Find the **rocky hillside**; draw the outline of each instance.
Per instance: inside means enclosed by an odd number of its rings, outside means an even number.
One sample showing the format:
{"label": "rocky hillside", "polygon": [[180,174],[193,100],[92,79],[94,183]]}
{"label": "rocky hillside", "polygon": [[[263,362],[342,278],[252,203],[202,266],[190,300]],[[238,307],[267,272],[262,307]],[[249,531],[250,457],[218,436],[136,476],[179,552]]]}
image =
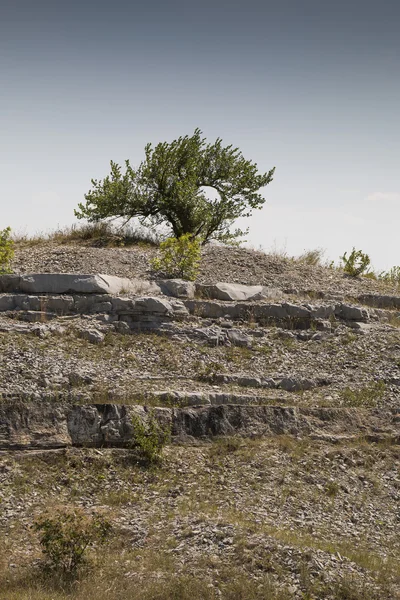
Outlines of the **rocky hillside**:
{"label": "rocky hillside", "polygon": [[[151,271],[150,260],[159,251],[152,247],[109,248],[51,242],[18,245],[12,276],[0,276],[0,534],[7,552],[0,560],[0,599],[57,597],[48,580],[38,576],[39,544],[29,525],[47,505],[79,505],[89,512],[102,507],[112,520],[113,533],[104,555],[94,554],[94,568],[71,590],[60,584],[57,598],[173,598],[295,598],[400,598],[400,481],[399,477],[400,403],[400,289],[369,278],[346,278],[340,270],[282,257],[249,250],[210,246],[204,250],[200,275],[195,283],[160,279]],[[147,468],[134,459],[137,419],[146,425],[153,420],[172,436],[158,468]]]}

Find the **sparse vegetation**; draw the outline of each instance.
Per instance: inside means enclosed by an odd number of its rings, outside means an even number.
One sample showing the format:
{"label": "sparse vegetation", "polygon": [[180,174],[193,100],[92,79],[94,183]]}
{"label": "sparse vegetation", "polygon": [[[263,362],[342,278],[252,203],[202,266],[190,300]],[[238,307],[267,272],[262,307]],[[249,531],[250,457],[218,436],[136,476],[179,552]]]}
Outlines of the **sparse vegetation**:
{"label": "sparse vegetation", "polygon": [[358,406],[375,406],[384,395],[387,387],[383,381],[376,381],[360,389],[354,389],[347,387],[342,391],[341,396],[343,404],[347,406],[357,407]]}

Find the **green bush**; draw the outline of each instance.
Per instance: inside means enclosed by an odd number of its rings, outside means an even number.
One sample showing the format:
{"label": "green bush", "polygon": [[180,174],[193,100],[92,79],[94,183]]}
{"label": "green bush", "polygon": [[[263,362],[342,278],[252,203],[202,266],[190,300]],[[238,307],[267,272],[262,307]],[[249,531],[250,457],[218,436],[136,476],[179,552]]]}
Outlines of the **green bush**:
{"label": "green bush", "polygon": [[155,258],[151,264],[153,269],[166,275],[170,278],[177,277],[188,280],[192,280],[196,279],[199,267],[201,255],[200,245],[200,241],[192,238],[191,234],[186,234],[178,238],[170,238],[160,244],[161,257]]}
{"label": "green bush", "polygon": [[164,447],[170,440],[171,433],[169,428],[163,428],[157,421],[153,413],[150,413],[147,421],[145,424],[140,417],[136,415],[132,415],[132,423],[134,434],[133,448],[139,459],[148,465],[155,465],[160,463],[162,459],[162,452]]}
{"label": "green bush", "polygon": [[49,568],[56,570],[67,576],[73,576],[86,560],[85,551],[96,543],[101,544],[105,543],[111,528],[110,522],[101,514],[88,515],[80,508],[67,509],[59,508],[50,513],[46,513],[38,517],[35,521],[33,527],[40,535],[40,543]]}
{"label": "green bush", "polygon": [[346,274],[352,277],[357,277],[365,272],[370,263],[370,257],[366,254],[359,250],[356,251],[354,247],[348,258],[347,256],[347,252],[340,258],[344,264],[343,269]]}
{"label": "green bush", "polygon": [[4,274],[12,272],[10,264],[14,256],[14,243],[10,236],[12,228],[8,227],[3,230],[0,230],[0,274]]}

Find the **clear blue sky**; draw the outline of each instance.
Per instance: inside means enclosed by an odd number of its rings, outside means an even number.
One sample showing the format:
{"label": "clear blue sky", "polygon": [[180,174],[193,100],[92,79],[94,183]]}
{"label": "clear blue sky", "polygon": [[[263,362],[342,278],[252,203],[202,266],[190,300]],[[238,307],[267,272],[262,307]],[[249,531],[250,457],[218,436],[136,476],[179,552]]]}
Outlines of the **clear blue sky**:
{"label": "clear blue sky", "polygon": [[292,255],[316,247],[325,248],[331,260],[355,246],[369,253],[376,268],[383,269],[400,263],[400,3],[390,0],[339,0],[335,3],[312,0],[186,2],[175,0],[136,2],[125,0],[106,1],[2,0],[0,11],[0,180],[1,224],[29,232],[45,231],[74,222],[73,210],[90,186],[90,178],[103,178],[108,172],[110,159],[121,162],[128,157],[134,165],[142,160],[146,142],[170,141],[199,127],[210,142],[217,137],[240,148],[246,158],[254,160],[263,172],[276,165],[275,179],[265,190],[266,206],[249,221],[251,244],[256,247],[284,249]]}

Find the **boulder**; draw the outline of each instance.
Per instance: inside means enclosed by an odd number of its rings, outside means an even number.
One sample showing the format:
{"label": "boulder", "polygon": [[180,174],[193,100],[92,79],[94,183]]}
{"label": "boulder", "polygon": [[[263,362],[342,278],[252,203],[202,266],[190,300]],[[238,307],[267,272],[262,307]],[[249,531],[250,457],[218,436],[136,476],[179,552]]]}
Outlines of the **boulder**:
{"label": "boulder", "polygon": [[105,337],[103,333],[95,329],[90,329],[86,330],[81,330],[79,333],[79,337],[88,341],[91,343],[98,344],[104,341],[104,337]]}
{"label": "boulder", "polygon": [[359,307],[342,303],[336,306],[335,313],[336,316],[347,321],[364,321],[368,319],[369,315],[367,310]]}
{"label": "boulder", "polygon": [[249,375],[233,374],[217,374],[214,378],[215,383],[224,383],[233,384],[237,385],[241,387],[250,387],[259,388],[263,387],[263,383],[260,377],[253,377]]}
{"label": "boulder", "polygon": [[233,345],[243,347],[248,347],[252,345],[252,341],[251,337],[245,334],[238,329],[227,329],[227,335],[228,339]]}
{"label": "boulder", "polygon": [[293,392],[308,390],[312,389],[317,386],[316,382],[312,380],[299,378],[289,377],[285,377],[279,382],[277,387],[286,391]]}
{"label": "boulder", "polygon": [[186,298],[190,299],[194,298],[195,292],[195,285],[193,282],[187,281],[180,279],[173,279],[169,280],[161,280],[157,282],[161,290],[164,295],[171,296],[177,298]]}
{"label": "boulder", "polygon": [[227,301],[236,301],[261,300],[263,297],[263,286],[259,285],[257,286],[253,286],[230,283],[220,283],[210,285],[196,284],[196,291],[202,296],[212,299]]}
{"label": "boulder", "polygon": [[311,312],[313,318],[318,319],[327,320],[335,314],[335,305],[331,304],[327,305],[319,305],[321,306],[305,305]]}

